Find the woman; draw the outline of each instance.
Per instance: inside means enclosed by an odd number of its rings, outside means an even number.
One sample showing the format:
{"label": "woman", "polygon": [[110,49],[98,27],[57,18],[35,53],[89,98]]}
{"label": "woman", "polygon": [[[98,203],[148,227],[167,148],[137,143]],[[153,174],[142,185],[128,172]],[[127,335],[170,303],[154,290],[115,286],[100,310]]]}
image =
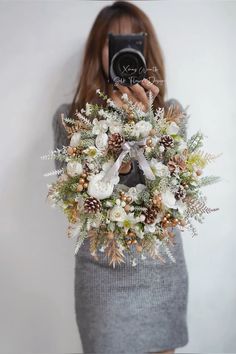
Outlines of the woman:
{"label": "woman", "polygon": [[[98,261],[94,260],[89,251],[89,240],[86,238],[75,258],[75,270],[74,287],[76,319],[80,335],[84,353],[138,353],[149,352],[174,353],[175,348],[185,346],[188,342],[188,330],[186,321],[188,292],[188,276],[183,249],[182,240],[179,230],[175,228],[175,247],[171,250],[176,260],[176,265],[167,259],[166,263],[162,264],[151,258],[140,260],[136,267],[132,266],[128,254],[126,254],[126,261],[114,269],[108,265],[107,260],[102,257]],[[165,78],[163,57],[153,28],[146,14],[133,4],[126,2],[116,2],[112,5],[107,6],[100,11],[93,25],[87,40],[79,83],[72,104],[63,104],[59,106],[53,117],[53,123],[55,148],[60,148],[64,145],[70,145],[60,119],[60,113],[73,117],[75,110],[85,107],[86,102],[100,102],[95,92],[98,87],[115,100],[118,105],[122,104],[121,95],[126,92],[130,99],[137,104],[141,105],[144,111],[147,107],[147,91],[151,90],[155,98],[154,107],[167,107],[172,104],[176,104],[183,108],[175,98],[164,102],[165,90]],[[107,83],[108,67],[108,32],[118,33],[122,34],[144,32],[148,33],[144,54],[148,68],[159,68],[152,72],[152,80],[145,80],[128,88],[118,84],[115,92],[113,85]],[[121,166],[120,171],[120,182],[130,186],[134,186],[139,183],[144,183],[143,173],[136,160]],[[55,160],[56,168],[64,167],[64,163]],[[185,123],[182,127],[182,134],[186,138]]]}

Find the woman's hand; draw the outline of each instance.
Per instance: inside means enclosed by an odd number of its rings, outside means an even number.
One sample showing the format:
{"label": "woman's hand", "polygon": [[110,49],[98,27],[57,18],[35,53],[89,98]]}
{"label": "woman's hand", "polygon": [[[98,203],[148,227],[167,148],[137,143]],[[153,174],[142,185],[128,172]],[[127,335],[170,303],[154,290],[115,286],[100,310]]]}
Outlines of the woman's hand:
{"label": "woman's hand", "polygon": [[125,174],[129,173],[132,167],[131,161],[127,161],[129,162],[122,162],[122,163],[119,169],[119,173],[121,174]]}
{"label": "woman's hand", "polygon": [[113,93],[112,97],[115,103],[120,107],[122,107],[124,103],[121,98],[121,95],[125,93],[127,94],[130,101],[131,101],[141,109],[145,112],[147,111],[148,107],[148,96],[145,90],[150,91],[152,92],[153,98],[154,100],[156,96],[157,96],[159,92],[159,88],[148,80],[149,79],[143,79],[141,82],[128,87],[122,85],[118,83],[114,84],[116,85],[114,86],[118,88],[118,91],[113,91]]}
{"label": "woman's hand", "polygon": [[[138,85],[138,83],[128,87],[121,85],[117,83],[115,85],[118,89],[118,91],[113,91],[112,97],[113,101],[118,105],[116,106],[122,107],[124,103],[121,98],[121,97],[125,92],[128,96],[129,100],[136,104],[139,108],[145,112],[147,111],[148,107],[148,97],[146,92],[145,89],[152,92],[153,98],[154,100],[156,96],[157,96],[159,92],[159,88],[148,80],[147,79],[143,79]],[[119,173],[124,174],[128,173],[131,169],[132,165],[130,160],[129,162],[125,163],[122,162],[121,166],[119,170]]]}

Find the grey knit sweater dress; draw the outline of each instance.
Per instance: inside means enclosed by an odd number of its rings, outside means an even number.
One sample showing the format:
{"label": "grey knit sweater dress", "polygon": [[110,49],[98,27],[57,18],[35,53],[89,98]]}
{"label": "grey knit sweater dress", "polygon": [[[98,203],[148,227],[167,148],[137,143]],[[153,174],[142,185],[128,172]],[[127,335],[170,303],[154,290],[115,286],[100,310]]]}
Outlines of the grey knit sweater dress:
{"label": "grey knit sweater dress", "polygon": [[[89,242],[87,238],[75,256],[74,293],[75,317],[84,353],[110,353],[142,353],[155,352],[182,347],[188,343],[187,311],[189,278],[184,254],[181,231],[174,227],[175,237],[175,245],[171,250],[177,262],[173,264],[166,255],[165,265],[148,257],[142,260],[139,254],[137,265],[133,267],[129,254],[125,252],[126,258],[126,263],[122,263],[114,268],[108,265],[107,260],[102,253],[98,261],[94,260],[89,251]],[[60,148],[64,145],[69,145],[65,130],[61,123],[60,118],[61,113],[68,114],[70,105],[66,103],[59,105],[54,115],[52,124],[54,139],[54,148]],[[129,186],[134,186],[139,183],[144,183],[143,171],[139,168],[137,161],[132,161],[132,168],[129,174],[120,175],[120,182]],[[173,98],[166,102],[166,107],[172,103],[182,104]],[[63,167],[63,162],[55,160],[56,169]],[[186,130],[182,126],[182,134],[186,137]]]}

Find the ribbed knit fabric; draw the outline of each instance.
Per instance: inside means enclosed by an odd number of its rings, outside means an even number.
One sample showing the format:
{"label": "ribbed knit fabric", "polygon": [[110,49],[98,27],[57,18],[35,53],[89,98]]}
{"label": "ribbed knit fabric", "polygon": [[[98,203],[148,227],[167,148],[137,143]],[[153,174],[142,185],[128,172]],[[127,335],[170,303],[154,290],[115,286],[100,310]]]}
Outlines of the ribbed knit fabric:
{"label": "ribbed knit fabric", "polygon": [[[181,232],[175,227],[175,246],[170,249],[176,260],[174,264],[166,255],[166,263],[162,264],[148,256],[143,261],[140,254],[135,253],[137,260],[137,265],[132,267],[131,256],[125,251],[126,262],[115,267],[109,266],[103,253],[99,252],[99,261],[94,260],[89,251],[89,240],[86,238],[75,258],[74,291],[75,315],[84,353],[110,354],[117,353],[140,353],[155,352],[182,347],[188,343],[187,311],[189,278],[184,253]],[[60,120],[60,113],[68,114],[70,105],[65,103],[58,107],[53,117],[54,149],[70,144]],[[137,161],[132,161],[132,171],[126,175],[120,175],[120,182],[133,187],[138,183],[144,183],[143,171],[139,168]],[[171,99],[166,102],[166,107],[172,103],[181,104],[175,99]],[[55,160],[56,169],[64,166],[63,162]],[[186,129],[182,127],[182,135],[186,137]]]}

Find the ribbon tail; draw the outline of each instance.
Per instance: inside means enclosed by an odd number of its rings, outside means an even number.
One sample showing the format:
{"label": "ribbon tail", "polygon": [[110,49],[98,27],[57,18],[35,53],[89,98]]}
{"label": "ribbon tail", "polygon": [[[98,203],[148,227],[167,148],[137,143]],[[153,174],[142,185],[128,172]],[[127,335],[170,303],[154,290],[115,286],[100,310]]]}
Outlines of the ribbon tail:
{"label": "ribbon tail", "polygon": [[137,160],[138,160],[140,168],[142,169],[145,175],[148,179],[153,180],[155,179],[155,176],[152,171],[142,151],[143,150],[140,150],[136,151]]}
{"label": "ribbon tail", "polygon": [[123,150],[115,162],[106,173],[104,177],[102,179],[103,182],[105,182],[109,181],[117,175],[120,167],[124,158],[129,151],[127,150]]}

